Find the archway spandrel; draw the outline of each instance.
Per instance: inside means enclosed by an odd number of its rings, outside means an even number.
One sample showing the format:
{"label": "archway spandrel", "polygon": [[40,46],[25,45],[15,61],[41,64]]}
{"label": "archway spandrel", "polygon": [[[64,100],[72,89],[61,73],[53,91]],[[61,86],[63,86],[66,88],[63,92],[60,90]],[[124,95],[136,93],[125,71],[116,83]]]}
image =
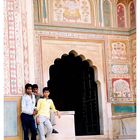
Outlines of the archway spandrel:
{"label": "archway spandrel", "polygon": [[[97,67],[99,71],[99,73],[103,73],[104,72],[103,65],[103,52],[102,50],[104,47],[102,43],[102,42],[97,43],[93,42],[87,43],[86,41],[86,44],[81,42],[75,42],[65,41],[47,40],[42,40],[42,59],[44,80],[42,81],[46,82],[49,77],[48,72],[49,66],[53,64],[55,59],[57,58],[61,58],[61,57],[64,53],[68,53],[72,50],[74,50],[79,53],[77,54],[82,54],[85,58],[91,60],[93,64],[93,65]],[[101,75],[100,74],[99,79],[102,79],[103,77],[103,75]]]}

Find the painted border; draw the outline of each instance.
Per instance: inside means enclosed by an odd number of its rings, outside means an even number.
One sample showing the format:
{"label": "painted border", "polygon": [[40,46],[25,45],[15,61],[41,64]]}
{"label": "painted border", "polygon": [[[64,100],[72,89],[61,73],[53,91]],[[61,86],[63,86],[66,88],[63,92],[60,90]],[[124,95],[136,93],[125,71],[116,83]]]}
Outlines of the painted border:
{"label": "painted border", "polygon": [[112,113],[115,114],[121,114],[124,113],[122,114],[126,113],[124,114],[131,113],[136,113],[136,105],[134,104],[112,104]]}

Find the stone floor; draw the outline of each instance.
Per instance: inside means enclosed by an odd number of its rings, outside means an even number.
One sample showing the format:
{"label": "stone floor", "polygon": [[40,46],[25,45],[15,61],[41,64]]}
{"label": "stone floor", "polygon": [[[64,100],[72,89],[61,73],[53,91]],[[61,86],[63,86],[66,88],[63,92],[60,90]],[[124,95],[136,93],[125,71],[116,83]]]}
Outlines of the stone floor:
{"label": "stone floor", "polygon": [[[59,120],[56,116],[56,126],[55,124],[54,129],[55,129],[60,133],[56,134],[53,134],[49,137],[51,138],[46,138],[46,140],[136,140],[135,136],[122,136],[118,138],[118,137],[113,139],[109,139],[107,136],[103,135],[86,136],[75,136],[74,116],[74,112],[72,111],[64,111],[66,112],[61,112],[61,117]],[[37,139],[38,140],[39,140],[39,135]]]}
{"label": "stone floor", "polygon": [[[46,140],[136,140],[136,138],[135,137],[131,138],[133,137],[127,138],[129,137],[119,138],[114,138],[112,139],[106,138],[102,135],[96,136],[82,136],[70,137],[66,137],[65,135],[65,137],[59,134],[52,134],[50,138],[46,138]],[[39,137],[36,139],[39,140]]]}

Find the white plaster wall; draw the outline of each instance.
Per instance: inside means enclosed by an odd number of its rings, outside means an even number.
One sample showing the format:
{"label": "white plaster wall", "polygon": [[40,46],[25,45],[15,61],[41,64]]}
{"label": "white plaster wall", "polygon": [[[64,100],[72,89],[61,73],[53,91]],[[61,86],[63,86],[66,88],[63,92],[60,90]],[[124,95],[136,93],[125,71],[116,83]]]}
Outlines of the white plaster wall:
{"label": "white plaster wall", "polygon": [[34,68],[34,49],[33,51],[34,47],[33,39],[34,35],[34,24],[33,20],[34,22],[33,7],[33,0],[26,0],[26,4],[27,14],[28,12],[27,17],[27,34],[28,42],[29,50],[28,48],[29,62],[29,81],[32,83],[34,83],[35,79]]}
{"label": "white plaster wall", "polygon": [[127,136],[132,135],[136,136],[136,117],[132,117],[128,118],[125,118],[113,120],[113,136]]}

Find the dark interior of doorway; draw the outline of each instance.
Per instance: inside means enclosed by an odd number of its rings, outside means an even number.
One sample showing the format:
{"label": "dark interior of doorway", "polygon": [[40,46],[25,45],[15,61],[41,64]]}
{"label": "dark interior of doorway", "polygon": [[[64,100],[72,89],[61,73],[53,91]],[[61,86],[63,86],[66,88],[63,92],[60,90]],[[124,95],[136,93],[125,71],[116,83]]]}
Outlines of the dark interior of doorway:
{"label": "dark interior of doorway", "polygon": [[48,86],[50,89],[51,95],[50,93],[50,98],[52,98],[54,102],[57,109],[61,111],[70,111],[74,110],[75,112],[75,130],[76,136],[89,135],[98,135],[100,134],[99,115],[98,102],[97,85],[94,78],[95,77],[94,70],[85,59],[83,62],[81,56],[75,56],[74,52],[70,52],[67,56],[67,54],[62,55],[61,60],[59,57],[55,60],[53,65],[51,65],[49,70],[50,74],[50,79],[48,82]]}

